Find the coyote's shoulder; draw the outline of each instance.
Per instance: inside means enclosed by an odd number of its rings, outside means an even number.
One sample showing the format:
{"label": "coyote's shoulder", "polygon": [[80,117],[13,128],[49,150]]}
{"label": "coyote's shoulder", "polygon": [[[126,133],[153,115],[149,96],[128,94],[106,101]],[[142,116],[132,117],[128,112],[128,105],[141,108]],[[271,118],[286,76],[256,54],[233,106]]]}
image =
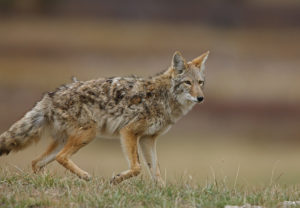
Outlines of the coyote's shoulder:
{"label": "coyote's shoulder", "polygon": [[[204,66],[208,53],[203,54],[190,62],[186,62],[178,51],[173,57],[171,66],[165,71],[150,78],[142,78],[134,76],[103,78],[87,81],[77,81],[64,85],[52,92],[47,93],[40,102],[20,120],[14,124],[11,128],[0,136],[0,155],[4,153],[8,154],[12,150],[18,150],[37,140],[43,135],[47,135],[53,138],[54,142],[42,156],[33,162],[33,169],[36,171],[55,159],[71,171],[83,178],[88,178],[88,174],[69,161],[68,157],[96,137],[116,136],[120,135],[124,150],[128,157],[132,170],[121,175],[114,179],[114,182],[119,182],[138,173],[139,165],[136,155],[138,142],[147,152],[149,146],[154,146],[153,142],[156,137],[168,131],[169,127],[189,111],[196,103],[200,103],[204,98],[203,94],[204,76]],[[148,154],[157,154],[152,150],[144,155],[147,161]],[[149,161],[153,167],[153,161]]]}

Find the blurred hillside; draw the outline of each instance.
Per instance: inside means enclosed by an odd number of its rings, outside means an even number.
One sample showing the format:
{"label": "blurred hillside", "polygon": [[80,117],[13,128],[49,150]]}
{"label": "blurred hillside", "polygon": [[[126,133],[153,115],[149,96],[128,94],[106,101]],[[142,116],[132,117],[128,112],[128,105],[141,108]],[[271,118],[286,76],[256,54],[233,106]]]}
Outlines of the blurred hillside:
{"label": "blurred hillside", "polygon": [[[149,76],[167,68],[170,63],[172,55],[175,50],[180,50],[187,59],[192,59],[207,50],[212,50],[207,66],[206,102],[196,107],[191,115],[182,122],[187,131],[198,129],[188,124],[208,125],[207,129],[218,127],[230,132],[239,130],[241,124],[251,132],[265,139],[299,139],[298,127],[300,115],[300,104],[299,61],[300,48],[298,43],[300,30],[296,28],[286,29],[280,32],[276,29],[231,29],[215,28],[190,24],[178,24],[153,22],[101,21],[93,19],[61,18],[25,18],[12,18],[0,21],[0,75],[1,107],[0,112],[2,116],[1,129],[5,129],[31,107],[41,96],[43,92],[50,91],[63,83],[70,82],[70,77],[74,75],[83,81],[103,76],[109,76],[135,74],[143,76]],[[219,125],[214,124],[221,121]]]}
{"label": "blurred hillside", "polygon": [[[256,163],[258,168],[268,176],[271,164],[278,159],[284,161],[283,170],[293,170],[294,178],[300,171],[300,166],[295,166],[296,159],[300,157],[295,144],[299,144],[300,130],[300,69],[300,4],[299,0],[273,1],[269,0],[183,1],[128,1],[64,0],[60,1],[50,0],[1,0],[0,8],[0,132],[4,131],[14,122],[22,116],[41,98],[43,93],[51,91],[61,84],[71,82],[71,76],[75,76],[82,81],[102,77],[136,74],[142,76],[149,76],[166,69],[169,65],[174,51],[179,50],[188,61],[208,50],[212,51],[207,63],[207,82],[205,88],[205,101],[175,125],[170,132],[161,138],[162,166],[174,170],[199,170],[204,178],[210,172],[209,165],[221,160],[231,161],[228,171],[234,176],[239,158],[245,164]],[[116,172],[126,167],[117,141],[97,141],[97,145],[85,147],[82,158],[76,157],[84,168],[96,171],[93,164],[85,162],[84,158],[89,158],[91,162],[101,152],[105,158],[110,157],[109,161],[99,161],[99,169],[105,169],[104,174],[111,174],[113,168],[119,168]],[[41,154],[40,145],[0,160],[26,167],[21,158]],[[244,171],[255,175],[249,166]],[[171,162],[168,157],[180,159]]]}
{"label": "blurred hillside", "polygon": [[298,0],[287,0],[283,1],[277,0],[224,0],[220,1],[216,0],[188,0],[184,1],[180,0],[165,0],[161,1],[155,0],[131,0],[127,1],[111,0],[102,1],[94,0],[25,0],[21,1],[15,0],[1,0],[0,5],[4,14],[35,14],[53,16],[76,16],[81,15],[102,18],[126,19],[143,21],[148,20],[155,20],[160,21],[164,20],[176,22],[201,22],[211,25],[227,27],[242,26],[246,27],[251,26],[281,26],[285,27],[294,26],[300,26],[299,20],[300,16],[299,10],[300,4]]}

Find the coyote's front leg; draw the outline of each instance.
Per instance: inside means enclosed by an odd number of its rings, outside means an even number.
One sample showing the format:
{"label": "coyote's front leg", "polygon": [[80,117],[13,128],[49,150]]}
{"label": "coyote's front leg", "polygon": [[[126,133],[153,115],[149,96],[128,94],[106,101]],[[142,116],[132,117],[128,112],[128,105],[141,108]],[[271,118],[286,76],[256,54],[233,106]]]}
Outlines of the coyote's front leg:
{"label": "coyote's front leg", "polygon": [[164,181],[161,176],[159,165],[157,158],[156,145],[156,137],[142,137],[139,142],[140,144],[141,150],[143,154],[145,161],[147,164],[148,169],[151,175],[153,180],[159,184],[162,185],[166,184],[164,182]]}
{"label": "coyote's front leg", "polygon": [[125,127],[120,131],[121,139],[121,143],[125,156],[127,159],[129,163],[129,168],[131,169],[122,172],[113,177],[111,181],[112,184],[117,184],[125,180],[134,176],[136,176],[141,172],[141,168],[138,155],[138,136],[131,132],[129,128]]}

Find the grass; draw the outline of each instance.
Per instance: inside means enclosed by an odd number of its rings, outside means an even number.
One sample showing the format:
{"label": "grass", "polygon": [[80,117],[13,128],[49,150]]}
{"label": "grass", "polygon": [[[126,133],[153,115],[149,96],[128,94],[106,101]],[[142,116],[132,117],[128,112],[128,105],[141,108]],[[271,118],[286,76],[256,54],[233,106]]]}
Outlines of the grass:
{"label": "grass", "polygon": [[284,201],[297,201],[300,197],[300,189],[299,185],[286,186],[286,185],[273,184],[257,186],[252,187],[238,184],[233,185],[227,184],[225,180],[207,181],[203,184],[192,183],[188,178],[183,177],[173,183],[169,183],[164,187],[157,186],[147,179],[143,179],[143,175],[127,181],[115,186],[109,184],[109,180],[97,177],[87,182],[67,173],[63,176],[53,175],[48,172],[37,175],[22,171],[18,172],[0,169],[0,207],[103,207],[223,207],[228,204],[233,205],[242,205],[246,204],[259,205],[266,207],[274,207]]}

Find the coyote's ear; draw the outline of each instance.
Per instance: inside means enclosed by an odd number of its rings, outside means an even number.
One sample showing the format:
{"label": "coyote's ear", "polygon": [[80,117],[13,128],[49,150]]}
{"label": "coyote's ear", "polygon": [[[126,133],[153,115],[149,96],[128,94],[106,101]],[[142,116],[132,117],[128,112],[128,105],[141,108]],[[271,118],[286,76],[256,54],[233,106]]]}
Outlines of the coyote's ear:
{"label": "coyote's ear", "polygon": [[175,71],[176,74],[181,74],[186,69],[186,65],[185,61],[180,52],[176,51],[173,56],[172,63],[172,67]]}
{"label": "coyote's ear", "polygon": [[198,68],[200,69],[201,73],[203,73],[205,68],[205,63],[207,59],[210,52],[208,51],[204,53],[198,57],[192,60],[192,64],[193,64]]}

